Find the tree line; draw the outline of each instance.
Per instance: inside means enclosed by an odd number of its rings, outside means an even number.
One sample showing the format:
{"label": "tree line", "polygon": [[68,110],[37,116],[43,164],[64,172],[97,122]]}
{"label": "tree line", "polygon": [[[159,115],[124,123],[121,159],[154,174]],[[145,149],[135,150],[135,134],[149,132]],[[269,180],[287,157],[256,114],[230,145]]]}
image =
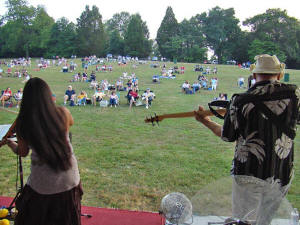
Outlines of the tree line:
{"label": "tree line", "polygon": [[[151,55],[164,57],[168,59],[187,62],[202,62],[207,59],[208,50],[211,49],[214,53],[213,58],[224,64],[228,59],[240,62],[253,61],[255,55],[266,53],[273,55],[277,55],[280,60],[286,63],[289,68],[300,68],[300,21],[294,17],[290,17],[285,10],[277,9],[268,9],[266,12],[247,19],[241,23],[235,16],[234,8],[223,9],[218,6],[188,19],[178,22],[171,7],[168,7],[157,33],[155,40],[151,40],[148,28],[146,23],[139,14],[130,14],[126,12],[115,13],[109,20],[104,22],[98,8],[94,4],[92,8],[87,5],[77,20],[76,24],[63,17],[56,21],[48,14],[43,6],[34,7],[29,5],[26,0],[6,0],[7,13],[0,17],[0,57],[21,57],[25,56],[36,57],[50,57],[57,56],[69,57],[73,55],[82,56],[95,55],[102,57],[109,53],[115,55],[128,55],[134,57],[146,58]],[[240,24],[244,26],[247,30],[242,30]]]}

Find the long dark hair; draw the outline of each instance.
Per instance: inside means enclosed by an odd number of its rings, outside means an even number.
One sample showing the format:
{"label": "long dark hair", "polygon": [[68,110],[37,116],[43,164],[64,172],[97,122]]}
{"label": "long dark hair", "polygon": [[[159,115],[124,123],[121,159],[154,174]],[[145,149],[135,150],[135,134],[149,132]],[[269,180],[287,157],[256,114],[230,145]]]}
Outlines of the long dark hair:
{"label": "long dark hair", "polygon": [[71,155],[71,148],[67,140],[67,117],[63,109],[56,106],[52,99],[52,94],[49,87],[45,81],[39,78],[33,78],[28,80],[24,88],[22,100],[19,115],[18,115],[16,128],[18,136],[26,141],[34,150],[38,155],[41,160],[55,170],[67,170],[71,165],[70,159]]}

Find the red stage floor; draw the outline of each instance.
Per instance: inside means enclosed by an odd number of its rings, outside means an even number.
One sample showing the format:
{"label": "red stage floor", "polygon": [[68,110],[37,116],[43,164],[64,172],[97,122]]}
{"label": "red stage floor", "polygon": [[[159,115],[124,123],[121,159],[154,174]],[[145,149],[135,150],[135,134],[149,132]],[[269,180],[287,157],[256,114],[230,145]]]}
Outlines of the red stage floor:
{"label": "red stage floor", "polygon": [[[82,217],[82,225],[163,225],[164,221],[158,213],[145,212],[139,211],[133,211],[113,209],[102,208],[90,207],[82,206],[82,214],[91,214],[92,218]],[[13,198],[4,197],[0,197],[0,206],[9,206]]]}

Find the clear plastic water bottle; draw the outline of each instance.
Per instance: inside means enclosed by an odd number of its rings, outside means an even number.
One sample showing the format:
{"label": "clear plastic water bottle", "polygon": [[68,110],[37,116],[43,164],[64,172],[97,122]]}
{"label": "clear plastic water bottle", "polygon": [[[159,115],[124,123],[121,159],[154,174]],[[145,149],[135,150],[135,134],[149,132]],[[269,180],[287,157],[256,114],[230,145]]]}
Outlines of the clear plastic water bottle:
{"label": "clear plastic water bottle", "polygon": [[291,225],[299,225],[299,213],[297,209],[298,208],[294,208],[292,212],[291,213]]}

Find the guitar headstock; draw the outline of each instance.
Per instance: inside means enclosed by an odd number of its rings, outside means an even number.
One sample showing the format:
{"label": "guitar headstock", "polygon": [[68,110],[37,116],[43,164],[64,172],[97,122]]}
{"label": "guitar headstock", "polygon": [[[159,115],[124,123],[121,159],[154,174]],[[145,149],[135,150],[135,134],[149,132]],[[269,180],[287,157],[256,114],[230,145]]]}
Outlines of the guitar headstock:
{"label": "guitar headstock", "polygon": [[152,115],[150,118],[146,117],[145,121],[144,119],[145,123],[150,123],[151,122],[153,126],[155,125],[154,122],[158,123],[156,124],[159,125],[159,122],[163,119],[159,117],[161,116],[157,116],[155,112],[153,117]]}

